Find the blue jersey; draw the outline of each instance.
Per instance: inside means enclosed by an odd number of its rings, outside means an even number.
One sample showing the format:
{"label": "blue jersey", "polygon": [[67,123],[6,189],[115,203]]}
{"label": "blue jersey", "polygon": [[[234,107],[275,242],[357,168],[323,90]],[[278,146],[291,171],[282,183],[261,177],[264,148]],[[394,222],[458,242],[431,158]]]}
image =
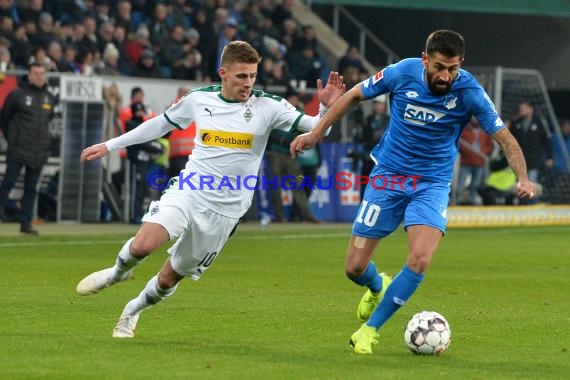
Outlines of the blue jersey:
{"label": "blue jersey", "polygon": [[388,66],[360,84],[365,98],[370,99],[389,92],[391,118],[387,129],[382,138],[372,151],[371,155],[381,169],[404,175],[416,175],[428,180],[440,182],[450,182],[453,174],[453,168],[458,150],[459,136],[473,114],[487,134],[493,134],[504,128],[504,124],[498,115],[492,102],[484,90],[471,73],[461,69],[447,94],[438,95],[431,92],[425,80],[425,69],[420,58],[410,58]]}

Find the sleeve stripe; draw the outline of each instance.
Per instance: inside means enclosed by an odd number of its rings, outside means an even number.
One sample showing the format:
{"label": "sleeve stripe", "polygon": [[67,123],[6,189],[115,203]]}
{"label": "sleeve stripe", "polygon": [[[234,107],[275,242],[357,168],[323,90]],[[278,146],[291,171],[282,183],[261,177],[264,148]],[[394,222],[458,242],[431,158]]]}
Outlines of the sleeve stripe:
{"label": "sleeve stripe", "polygon": [[180,125],[174,122],[167,116],[166,112],[165,111],[164,116],[168,123],[169,123],[175,127],[180,130],[182,130],[185,128],[180,127]]}
{"label": "sleeve stripe", "polygon": [[295,132],[293,131],[297,130],[297,127],[301,119],[304,114],[303,112],[300,112],[299,116],[297,118],[290,129],[289,132],[290,133]]}

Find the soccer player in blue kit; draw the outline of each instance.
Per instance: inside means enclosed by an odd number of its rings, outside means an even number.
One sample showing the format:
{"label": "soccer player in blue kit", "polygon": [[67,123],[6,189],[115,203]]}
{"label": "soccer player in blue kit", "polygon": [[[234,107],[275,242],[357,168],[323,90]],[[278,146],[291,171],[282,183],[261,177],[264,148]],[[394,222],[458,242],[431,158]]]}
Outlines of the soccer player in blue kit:
{"label": "soccer player in blue kit", "polygon": [[[372,345],[377,343],[378,331],[397,310],[406,303],[422,281],[445,230],[447,219],[447,210],[454,163],[458,149],[458,140],[463,128],[474,114],[485,131],[499,144],[518,180],[518,197],[533,198],[536,186],[528,178],[526,164],[521,149],[497,113],[492,102],[474,76],[460,67],[464,60],[465,46],[463,37],[455,31],[439,30],[429,35],[421,58],[409,58],[388,66],[345,93],[328,111],[311,132],[298,136],[290,145],[292,156],[315,145],[324,130],[345,115],[353,105],[389,92],[391,118],[387,130],[370,155],[376,164],[370,176],[363,199],[353,225],[352,236],[349,243],[345,267],[346,274],[354,283],[369,288],[358,305],[357,318],[363,325],[351,336],[350,343],[358,354],[372,354]],[[379,273],[372,259],[374,251],[380,240],[394,231],[402,221],[408,236],[408,254],[406,264],[393,280],[384,273]]]}

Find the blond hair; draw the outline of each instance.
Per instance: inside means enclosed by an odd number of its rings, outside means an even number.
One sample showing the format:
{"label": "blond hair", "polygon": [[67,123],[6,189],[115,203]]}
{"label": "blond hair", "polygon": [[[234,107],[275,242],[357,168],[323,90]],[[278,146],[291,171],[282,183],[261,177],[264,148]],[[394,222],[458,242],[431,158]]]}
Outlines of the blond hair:
{"label": "blond hair", "polygon": [[225,46],[222,53],[221,58],[221,66],[225,67],[230,65],[236,63],[259,64],[262,60],[258,52],[248,43],[244,41],[232,41]]}

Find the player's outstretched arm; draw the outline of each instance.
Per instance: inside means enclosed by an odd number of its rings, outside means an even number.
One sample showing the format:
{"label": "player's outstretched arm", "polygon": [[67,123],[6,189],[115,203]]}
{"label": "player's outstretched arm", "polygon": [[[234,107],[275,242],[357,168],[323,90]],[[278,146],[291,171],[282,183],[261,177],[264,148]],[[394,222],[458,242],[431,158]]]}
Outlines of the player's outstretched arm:
{"label": "player's outstretched arm", "polygon": [[102,143],[91,146],[85,149],[82,153],[80,159],[82,162],[86,160],[88,161],[100,158],[106,155],[109,151],[113,151],[133,145],[143,143],[154,140],[166,134],[174,128],[163,115],[161,115],[148,120],[147,120],[132,130],[122,135]]}
{"label": "player's outstretched arm", "polygon": [[108,149],[105,143],[98,143],[100,144],[93,145],[83,150],[80,159],[81,162],[94,160],[103,157],[109,153]]}
{"label": "player's outstretched arm", "polygon": [[500,146],[504,152],[509,165],[515,174],[518,180],[517,186],[518,190],[517,196],[520,198],[526,198],[530,199],[534,197],[536,192],[536,185],[528,179],[526,163],[521,149],[517,141],[507,128],[504,128],[491,136]]}

